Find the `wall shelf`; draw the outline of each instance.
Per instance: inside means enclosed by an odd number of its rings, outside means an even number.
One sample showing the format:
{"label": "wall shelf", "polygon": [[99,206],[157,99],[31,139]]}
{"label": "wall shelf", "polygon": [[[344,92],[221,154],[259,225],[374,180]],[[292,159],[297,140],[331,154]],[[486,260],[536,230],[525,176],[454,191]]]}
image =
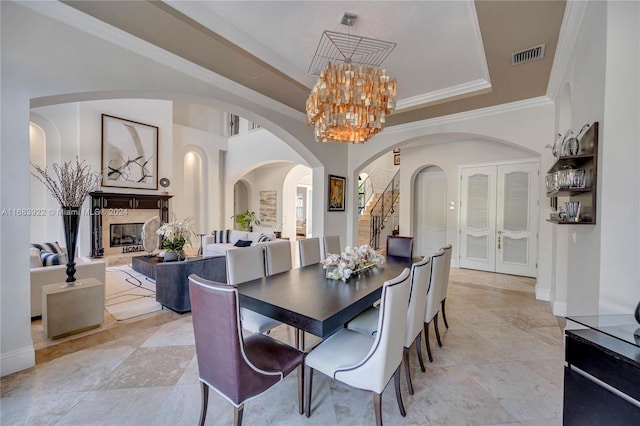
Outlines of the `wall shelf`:
{"label": "wall shelf", "polygon": [[560,156],[554,164],[548,171],[548,174],[567,168],[578,169],[585,169],[586,188],[565,188],[546,192],[549,198],[556,198],[554,205],[557,205],[557,197],[568,197],[568,201],[575,201],[580,202],[580,222],[575,222],[563,221],[552,219],[547,219],[548,222],[560,225],[596,225],[597,179],[598,149],[598,132],[599,122],[594,122],[581,139],[580,142],[580,150],[577,155],[569,156]]}

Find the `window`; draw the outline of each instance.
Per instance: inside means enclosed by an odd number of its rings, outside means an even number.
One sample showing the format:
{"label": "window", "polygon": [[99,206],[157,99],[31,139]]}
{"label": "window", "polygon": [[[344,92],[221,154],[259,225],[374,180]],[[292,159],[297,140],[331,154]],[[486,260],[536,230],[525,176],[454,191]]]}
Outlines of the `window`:
{"label": "window", "polygon": [[239,116],[233,114],[229,114],[229,119],[228,128],[229,136],[239,135]]}
{"label": "window", "polygon": [[303,197],[302,195],[297,195],[296,202],[296,220],[300,220],[304,219],[303,202],[304,202]]}

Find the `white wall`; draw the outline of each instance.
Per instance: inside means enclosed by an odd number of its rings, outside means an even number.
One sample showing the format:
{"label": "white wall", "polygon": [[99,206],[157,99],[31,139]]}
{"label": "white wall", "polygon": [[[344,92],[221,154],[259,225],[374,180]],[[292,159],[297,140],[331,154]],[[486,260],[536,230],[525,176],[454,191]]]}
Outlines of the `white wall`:
{"label": "white wall", "polygon": [[[604,112],[602,132],[602,142],[606,150],[599,163],[601,180],[599,191],[601,208],[599,219],[601,223],[600,254],[601,258],[600,271],[599,314],[631,313],[640,299],[640,211],[640,118],[640,2],[606,2],[606,66],[604,86]],[[626,241],[623,248],[620,241]]]}

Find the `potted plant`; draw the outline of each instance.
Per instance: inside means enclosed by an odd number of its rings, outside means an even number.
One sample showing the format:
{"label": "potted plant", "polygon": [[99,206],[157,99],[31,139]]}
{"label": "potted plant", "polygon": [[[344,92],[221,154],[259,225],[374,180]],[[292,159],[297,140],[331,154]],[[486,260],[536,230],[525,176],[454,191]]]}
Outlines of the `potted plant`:
{"label": "potted plant", "polygon": [[252,224],[258,226],[262,223],[258,219],[255,212],[247,210],[245,212],[236,214],[231,217],[243,230],[250,232],[252,231]]}
{"label": "potted plant", "polygon": [[185,244],[191,245],[191,241],[190,238],[193,233],[189,217],[183,221],[178,221],[174,219],[173,221],[164,224],[155,232],[163,237],[163,248],[167,251],[164,258],[164,261],[172,261],[182,259],[184,259],[184,251],[183,251]]}

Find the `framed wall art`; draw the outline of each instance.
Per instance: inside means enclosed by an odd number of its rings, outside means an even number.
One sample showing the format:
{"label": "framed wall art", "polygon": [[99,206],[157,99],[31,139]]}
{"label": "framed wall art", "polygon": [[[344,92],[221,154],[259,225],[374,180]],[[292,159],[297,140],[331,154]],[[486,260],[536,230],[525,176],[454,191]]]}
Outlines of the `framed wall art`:
{"label": "framed wall art", "polygon": [[154,190],[158,188],[158,127],[105,114],[102,114],[102,168],[103,172],[102,186],[111,187],[133,188]]}
{"label": "framed wall art", "polygon": [[328,211],[345,211],[345,190],[346,178],[338,176],[333,175],[329,175],[328,188]]}
{"label": "framed wall art", "polygon": [[399,154],[394,154],[394,165],[400,165],[400,154],[398,153]]}

